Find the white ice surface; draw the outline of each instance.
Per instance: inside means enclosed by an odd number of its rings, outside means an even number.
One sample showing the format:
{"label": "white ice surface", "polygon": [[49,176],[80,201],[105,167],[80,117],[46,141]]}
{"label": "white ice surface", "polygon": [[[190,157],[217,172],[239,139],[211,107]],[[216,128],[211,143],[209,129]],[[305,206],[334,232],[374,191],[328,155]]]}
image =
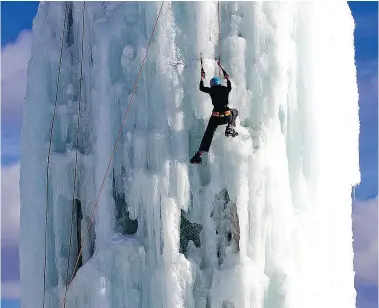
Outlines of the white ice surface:
{"label": "white ice surface", "polygon": [[[111,167],[100,196],[94,222],[83,248],[83,263],[67,293],[67,308],[151,308],[191,307],[198,308],[316,308],[355,307],[351,212],[351,187],[360,181],[358,158],[358,98],[353,38],[354,22],[346,2],[321,3],[299,2],[220,2],[221,22],[221,47],[218,43],[217,2],[165,2],[165,3]],[[78,252],[76,234],[80,228],[83,241],[123,117],[126,110],[161,2],[85,2],[84,34],[82,30],[83,2],[72,2],[65,33],[48,185],[46,185],[46,168],[49,133],[54,106],[65,4],[57,2],[41,2],[33,27],[33,49],[28,71],[27,94],[23,117],[21,164],[21,299],[23,308],[42,307],[44,290],[46,307],[59,307],[64,297],[65,286],[73,271]],[[215,60],[220,47],[223,65],[231,78],[230,106],[238,109],[237,131],[241,134],[235,139],[224,138],[224,127],[218,128],[209,153],[204,155],[204,165],[190,166],[188,161],[198,147],[212,109],[209,96],[198,90],[200,71],[199,52],[203,51],[206,82],[219,73]],[[221,235],[215,231],[222,224],[214,214],[220,203],[216,198],[225,188],[237,211],[239,251],[231,246],[221,247],[225,253],[221,265],[217,252]],[[73,236],[69,263],[68,258],[75,164],[77,110],[81,102],[76,192],[74,198],[80,200],[83,217]],[[190,240],[186,254],[180,253],[181,209],[189,221],[202,225],[199,248]],[[120,235],[119,208],[138,221],[137,234]],[[81,61],[84,69],[81,94],[79,90]],[[46,235],[46,288],[43,285]],[[81,57],[82,36],[84,53]],[[48,214],[45,229],[45,210]]]}

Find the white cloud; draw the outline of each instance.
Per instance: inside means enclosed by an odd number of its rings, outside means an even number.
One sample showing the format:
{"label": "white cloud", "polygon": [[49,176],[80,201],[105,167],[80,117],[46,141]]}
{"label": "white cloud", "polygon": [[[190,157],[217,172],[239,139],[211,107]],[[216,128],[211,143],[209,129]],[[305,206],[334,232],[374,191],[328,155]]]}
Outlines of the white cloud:
{"label": "white cloud", "polygon": [[2,167],[1,174],[1,216],[2,246],[9,245],[18,245],[19,241],[20,225],[19,221],[20,219],[20,203],[19,184],[20,164],[10,166]]}
{"label": "white cloud", "polygon": [[26,91],[27,75],[27,68],[31,53],[32,31],[26,30],[21,32],[15,42],[6,45],[1,51],[1,84],[2,118],[7,122],[12,123],[16,122],[19,126],[21,122],[22,108]]}
{"label": "white cloud", "polygon": [[19,299],[20,297],[20,283],[16,281],[9,281],[7,282],[2,282],[1,289],[1,297],[7,299]]}
{"label": "white cloud", "polygon": [[32,31],[26,30],[20,33],[15,42],[7,44],[1,51],[1,97],[2,145],[2,158],[8,161],[18,159],[19,143],[19,138],[22,116],[22,107],[24,103],[24,98],[26,93],[27,75],[27,68],[31,53]]}
{"label": "white cloud", "polygon": [[354,264],[356,273],[356,277],[359,283],[372,284],[377,285],[378,281],[378,198],[369,200],[356,202],[353,207],[353,220],[354,242]]}

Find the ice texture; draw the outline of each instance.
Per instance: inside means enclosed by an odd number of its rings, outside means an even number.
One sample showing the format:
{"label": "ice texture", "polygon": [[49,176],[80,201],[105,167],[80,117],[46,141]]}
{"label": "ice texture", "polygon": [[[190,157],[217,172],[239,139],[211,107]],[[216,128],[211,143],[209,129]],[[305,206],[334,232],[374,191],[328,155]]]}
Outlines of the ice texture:
{"label": "ice texture", "polygon": [[[218,2],[165,2],[135,93],[133,89],[162,2],[74,2],[41,2],[33,26],[33,45],[28,71],[27,95],[23,115],[21,162],[21,300],[23,308],[60,308],[64,300],[68,308],[233,308],[355,308],[351,210],[351,190],[360,180],[358,149],[359,128],[356,71],[354,59],[354,22],[347,3],[342,0],[326,4],[313,2],[220,2],[221,40],[218,44]],[[209,96],[198,90],[200,75],[200,51],[204,54],[205,83],[220,73],[215,61],[220,49],[221,61],[231,80],[230,106],[239,109],[236,138],[224,138],[224,127],[217,130],[210,150],[201,166],[190,165],[189,160],[198,148],[212,109]],[[131,97],[132,103],[100,195],[100,191],[121,123]],[[52,139],[52,153],[47,167],[50,131],[56,96],[57,104]],[[61,66],[58,86],[57,77],[61,59]],[[74,193],[74,169],[77,173]]]}

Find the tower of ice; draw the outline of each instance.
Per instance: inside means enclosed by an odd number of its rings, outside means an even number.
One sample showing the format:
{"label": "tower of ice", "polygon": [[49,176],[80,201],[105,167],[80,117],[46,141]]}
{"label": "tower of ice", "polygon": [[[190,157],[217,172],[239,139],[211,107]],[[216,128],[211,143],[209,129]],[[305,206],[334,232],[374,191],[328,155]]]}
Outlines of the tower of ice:
{"label": "tower of ice", "polygon": [[[322,3],[282,2],[165,2],[134,94],[133,90],[162,2],[41,2],[34,22],[32,56],[29,64],[27,94],[23,118],[21,165],[21,287],[23,308],[50,307],[89,308],[185,308],[316,308],[355,307],[351,211],[351,187],[360,181],[358,158],[358,99],[353,39],[354,23],[347,2]],[[230,105],[239,110],[237,138],[227,139],[219,127],[203,165],[189,166],[189,158],[197,150],[212,109],[209,96],[197,90],[200,77],[199,53],[203,51],[206,82],[219,71],[214,59],[220,51],[222,64],[231,77]],[[131,98],[132,103],[113,157],[113,148],[125,113]],[[47,165],[51,126],[51,154]],[[220,37],[219,41],[218,4],[220,8]]]}

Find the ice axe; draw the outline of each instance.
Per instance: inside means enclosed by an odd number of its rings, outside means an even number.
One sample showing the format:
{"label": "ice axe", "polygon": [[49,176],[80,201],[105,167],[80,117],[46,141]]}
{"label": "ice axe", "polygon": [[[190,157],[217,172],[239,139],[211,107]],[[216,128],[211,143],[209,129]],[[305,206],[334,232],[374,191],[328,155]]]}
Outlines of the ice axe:
{"label": "ice axe", "polygon": [[225,78],[228,79],[229,79],[229,76],[226,72],[222,67],[219,60],[217,58],[215,59],[217,64],[222,71]]}

